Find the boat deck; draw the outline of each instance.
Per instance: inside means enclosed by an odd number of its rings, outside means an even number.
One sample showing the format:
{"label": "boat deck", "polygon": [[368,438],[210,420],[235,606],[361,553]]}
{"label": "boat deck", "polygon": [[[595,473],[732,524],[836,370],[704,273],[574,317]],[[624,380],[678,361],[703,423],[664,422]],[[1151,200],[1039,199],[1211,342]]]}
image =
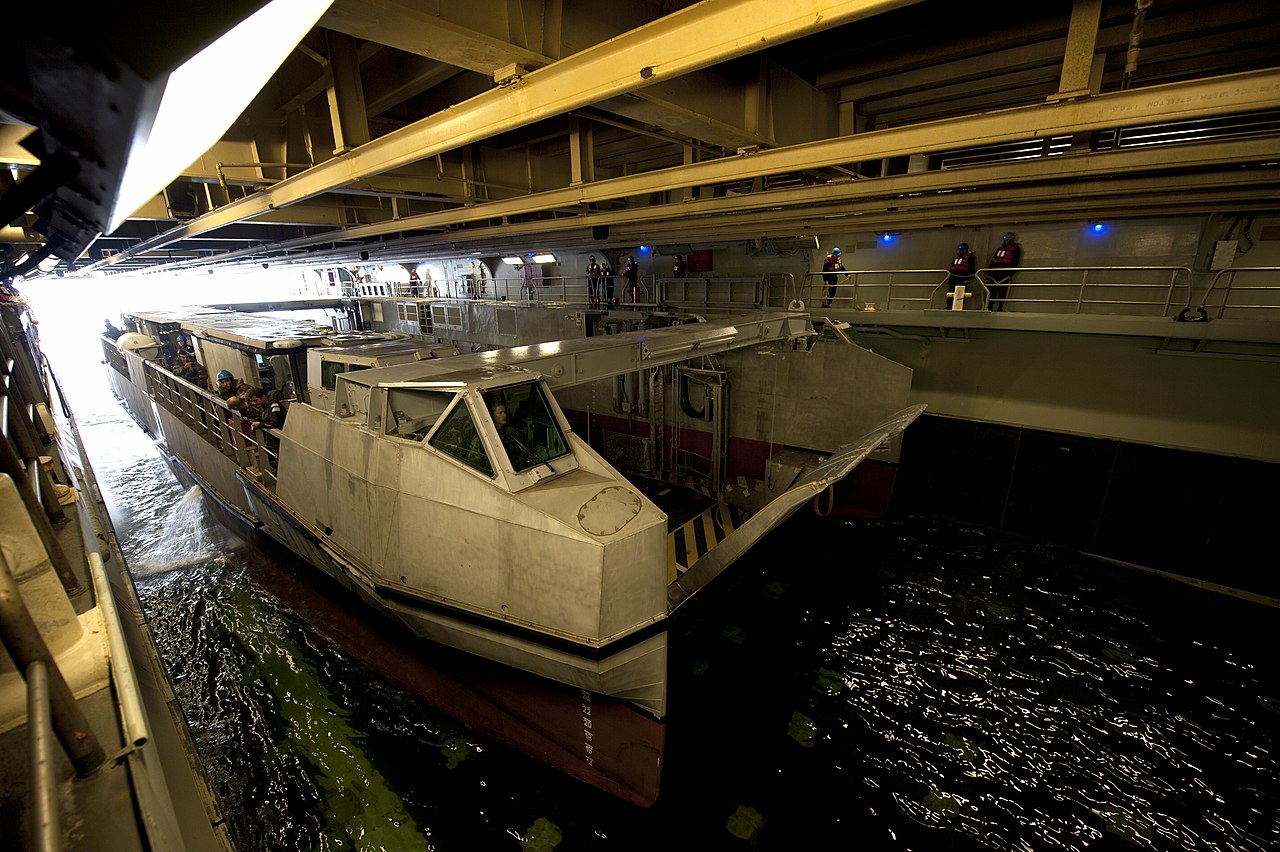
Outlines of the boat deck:
{"label": "boat deck", "polygon": [[674,482],[635,477],[627,478],[668,515],[667,550],[667,583],[671,584],[700,558],[735,531],[747,519],[747,513],[708,493],[692,482]]}

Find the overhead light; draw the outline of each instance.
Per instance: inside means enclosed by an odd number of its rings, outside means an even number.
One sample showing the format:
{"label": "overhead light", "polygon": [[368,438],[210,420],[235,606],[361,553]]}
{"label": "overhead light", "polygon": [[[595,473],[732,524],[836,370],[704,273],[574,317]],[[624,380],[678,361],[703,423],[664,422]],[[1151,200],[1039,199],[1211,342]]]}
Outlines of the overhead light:
{"label": "overhead light", "polygon": [[501,257],[502,262],[506,263],[512,266],[521,266],[524,262],[524,258],[516,256],[512,256],[510,257]]}
{"label": "overhead light", "polygon": [[152,126],[136,128],[137,143],[131,148],[107,232],[113,231],[219,140],[331,4],[332,0],[272,0],[169,74]]}
{"label": "overhead light", "polygon": [[666,345],[655,345],[646,340],[641,343],[642,358],[646,359],[661,358],[692,351],[696,344],[695,342],[686,340],[673,342]]}
{"label": "overhead light", "polygon": [[557,260],[554,254],[548,253],[536,254],[532,257],[533,262],[541,264],[546,263],[556,263]]}
{"label": "overhead light", "polygon": [[889,243],[894,240],[894,236],[891,232],[885,231],[881,236],[881,241],[885,243]]}

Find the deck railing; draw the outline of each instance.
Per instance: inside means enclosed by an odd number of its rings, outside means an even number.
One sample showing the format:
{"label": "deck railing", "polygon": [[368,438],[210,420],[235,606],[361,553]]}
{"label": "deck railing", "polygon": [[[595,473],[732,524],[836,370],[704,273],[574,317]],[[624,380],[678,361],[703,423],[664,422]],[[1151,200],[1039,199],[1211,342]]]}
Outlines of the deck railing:
{"label": "deck railing", "polygon": [[[993,296],[994,276],[1002,270],[982,268],[966,282],[966,309],[1085,314],[1113,314],[1173,317],[1191,304],[1194,279],[1192,269],[1182,266],[1066,266],[1017,268],[1003,295]],[[858,310],[915,310],[945,308],[951,289],[947,270],[912,269],[892,270],[849,270],[835,273],[807,272],[802,298],[810,310],[819,305]],[[837,283],[829,285],[823,277],[834,275]]]}
{"label": "deck railing", "polygon": [[176,375],[155,361],[146,361],[145,366],[148,394],[156,403],[181,420],[189,430],[220,451],[248,473],[273,489],[278,458],[279,432],[269,427],[253,428],[250,419],[231,407],[220,397]]}
{"label": "deck railing", "polygon": [[1202,318],[1211,314],[1217,318],[1245,316],[1280,318],[1280,266],[1230,268],[1219,271],[1214,277],[1197,306],[1197,311]]}
{"label": "deck railing", "polygon": [[[981,268],[966,283],[965,310],[1183,318],[1280,317],[1280,267],[1240,267],[1218,271],[1206,285],[1207,274],[1177,265],[1132,266],[1068,266],[1018,267],[1007,285],[1001,285],[995,277],[1001,270]],[[613,296],[621,307],[816,310],[823,307],[863,311],[905,311],[947,308],[952,290],[946,269],[858,269],[832,273],[806,272],[798,282],[789,272],[755,276],[695,275],[679,278],[662,276],[641,278],[635,293],[629,292],[621,276],[614,275]],[[403,285],[358,285],[346,288],[345,296],[380,295],[413,298],[476,299],[591,305],[586,276],[547,276],[530,289],[519,277],[481,280],[447,279]],[[607,284],[602,284],[601,299],[608,299]],[[835,276],[835,284],[827,284],[826,276]]]}

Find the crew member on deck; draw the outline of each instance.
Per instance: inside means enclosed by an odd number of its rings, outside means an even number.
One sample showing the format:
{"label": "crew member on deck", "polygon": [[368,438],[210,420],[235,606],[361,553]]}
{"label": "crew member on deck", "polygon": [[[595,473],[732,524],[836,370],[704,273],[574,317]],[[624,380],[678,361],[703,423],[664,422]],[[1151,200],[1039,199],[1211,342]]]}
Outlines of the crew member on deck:
{"label": "crew member on deck", "polygon": [[229,370],[223,369],[217,375],[216,380],[217,386],[215,392],[226,401],[235,396],[239,396],[246,399],[251,389],[248,385],[236,379]]}
{"label": "crew member on deck", "polygon": [[625,283],[625,291],[630,294],[631,300],[633,304],[638,303],[638,266],[634,256],[628,256],[623,272]]}
{"label": "crew member on deck", "polygon": [[1001,244],[994,253],[988,265],[992,269],[989,306],[992,311],[1002,311],[1009,284],[1014,274],[1013,270],[1021,263],[1022,249],[1014,232],[1007,232],[1003,235]]}
{"label": "crew member on deck", "polygon": [[599,303],[600,295],[600,281],[603,271],[596,259],[592,254],[589,258],[585,273],[587,283],[589,304],[593,307]]}
{"label": "crew member on deck", "polygon": [[[842,263],[842,253],[840,247],[834,247],[823,261],[823,273],[830,273],[841,272],[845,270]],[[824,274],[823,279],[826,286],[826,297],[823,303],[823,307],[830,307],[832,302],[836,295],[838,276],[834,274]]]}
{"label": "crew member on deck", "polygon": [[952,306],[953,298],[950,294],[954,292],[957,285],[965,285],[973,275],[976,269],[976,260],[967,242],[958,243],[956,254],[949,267],[946,285],[949,294],[946,300],[946,305],[949,310]]}

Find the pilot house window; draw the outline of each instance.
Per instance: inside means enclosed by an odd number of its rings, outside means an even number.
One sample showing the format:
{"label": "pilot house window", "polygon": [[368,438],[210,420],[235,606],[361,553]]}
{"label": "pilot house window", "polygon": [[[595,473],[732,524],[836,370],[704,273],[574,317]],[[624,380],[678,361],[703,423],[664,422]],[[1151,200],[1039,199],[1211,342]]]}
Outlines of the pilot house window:
{"label": "pilot house window", "polygon": [[483,394],[485,403],[514,471],[519,472],[548,463],[569,453],[569,445],[540,383],[533,382],[514,386],[487,391]]}
{"label": "pilot house window", "polygon": [[494,470],[465,402],[460,400],[428,442],[433,447],[489,477],[494,477]]}

